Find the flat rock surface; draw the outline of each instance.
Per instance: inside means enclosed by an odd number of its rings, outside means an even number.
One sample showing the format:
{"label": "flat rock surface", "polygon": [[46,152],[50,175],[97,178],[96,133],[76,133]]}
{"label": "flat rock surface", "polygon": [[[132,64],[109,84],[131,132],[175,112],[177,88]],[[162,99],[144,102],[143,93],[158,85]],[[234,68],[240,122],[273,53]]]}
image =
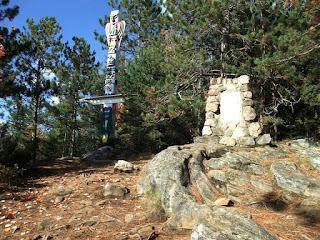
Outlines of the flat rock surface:
{"label": "flat rock surface", "polygon": [[317,179],[297,169],[296,165],[292,162],[282,161],[276,161],[272,163],[271,168],[272,171],[278,186],[286,190],[291,191],[295,193],[302,194],[309,197],[315,197],[320,198],[320,180]]}

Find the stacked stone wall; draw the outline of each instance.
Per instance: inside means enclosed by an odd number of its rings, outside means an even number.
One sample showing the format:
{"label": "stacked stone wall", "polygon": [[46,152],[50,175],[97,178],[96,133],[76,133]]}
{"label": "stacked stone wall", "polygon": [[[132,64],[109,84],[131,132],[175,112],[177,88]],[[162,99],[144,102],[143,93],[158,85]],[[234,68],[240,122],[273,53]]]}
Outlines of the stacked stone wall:
{"label": "stacked stone wall", "polygon": [[253,106],[252,93],[249,89],[249,84],[250,78],[246,74],[234,79],[225,78],[227,79],[217,78],[211,80],[208,95],[206,106],[206,119],[202,133],[203,136],[218,136],[220,139],[220,143],[229,146],[239,145],[244,146],[265,145],[271,143],[271,138],[269,134],[262,134],[263,125],[256,120],[257,116]]}

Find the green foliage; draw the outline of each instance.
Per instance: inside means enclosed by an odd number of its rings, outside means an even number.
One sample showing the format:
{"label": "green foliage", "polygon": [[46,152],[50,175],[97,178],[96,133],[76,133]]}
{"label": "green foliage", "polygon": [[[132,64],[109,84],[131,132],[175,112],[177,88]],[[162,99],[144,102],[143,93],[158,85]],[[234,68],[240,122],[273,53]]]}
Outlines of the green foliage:
{"label": "green foliage", "polygon": [[12,167],[0,164],[0,183],[2,183],[2,187],[10,189],[20,183],[22,179],[21,179],[23,175],[24,169],[19,168],[18,164],[16,164]]}

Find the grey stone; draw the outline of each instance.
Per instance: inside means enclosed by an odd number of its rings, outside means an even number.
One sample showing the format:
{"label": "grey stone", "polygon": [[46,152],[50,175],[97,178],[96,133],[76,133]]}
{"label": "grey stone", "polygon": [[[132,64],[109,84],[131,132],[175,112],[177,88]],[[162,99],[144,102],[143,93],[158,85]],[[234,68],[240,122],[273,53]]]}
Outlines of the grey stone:
{"label": "grey stone", "polygon": [[275,178],[277,185],[282,188],[295,193],[302,194],[309,197],[320,197],[320,180],[319,180],[300,171],[296,168],[295,164],[291,162],[279,161],[274,161],[271,166],[271,170]]}
{"label": "grey stone", "polygon": [[249,132],[247,127],[243,127],[239,124],[235,129],[233,132],[233,133],[232,137],[235,138],[237,138],[249,136]]}
{"label": "grey stone", "polygon": [[288,155],[280,149],[278,148],[272,148],[269,146],[264,146],[262,149],[262,150],[258,155],[259,158],[263,160],[272,159],[281,159],[288,158]]}
{"label": "grey stone", "polygon": [[205,217],[198,220],[195,224],[192,230],[191,239],[194,240],[203,240],[207,239],[218,240],[237,240],[241,239],[260,240],[276,240],[276,238],[270,234],[267,230],[263,228],[249,219],[231,210],[224,207],[215,207],[212,213],[209,214]]}
{"label": "grey stone", "polygon": [[134,171],[134,165],[131,163],[127,161],[123,160],[118,160],[114,167],[114,171],[117,172],[125,172],[129,173]]}
{"label": "grey stone", "polygon": [[320,199],[312,198],[306,198],[308,199],[304,199],[300,204],[302,206],[320,206]]}
{"label": "grey stone", "polygon": [[123,221],[122,221],[119,219],[112,216],[106,215],[103,216],[105,217],[101,220],[104,222],[116,222],[120,224],[124,224]]}
{"label": "grey stone", "polygon": [[246,192],[242,189],[237,187],[230,184],[228,184],[227,187],[227,193],[229,197],[237,197],[241,195],[244,195],[245,193]]}
{"label": "grey stone", "polygon": [[61,196],[57,196],[55,200],[54,201],[55,204],[62,203],[60,202],[64,201],[65,198]]}
{"label": "grey stone", "polygon": [[112,156],[114,155],[114,149],[112,147],[106,146],[104,147],[102,147],[97,150],[91,152],[85,155],[83,159],[84,161],[95,160],[107,160]]}
{"label": "grey stone", "polygon": [[250,123],[248,128],[250,136],[255,137],[253,138],[257,138],[262,131],[262,127],[260,123],[256,122],[252,122],[254,123]]}
{"label": "grey stone", "polygon": [[213,127],[217,125],[217,120],[215,119],[209,118],[211,119],[207,119],[204,124],[204,126],[208,126]]}
{"label": "grey stone", "polygon": [[215,114],[212,112],[206,112],[206,119],[214,119],[215,118]]}
{"label": "grey stone", "polygon": [[203,144],[204,142],[204,144],[209,143],[219,143],[219,137],[215,136],[197,136],[199,137],[194,137],[193,141],[195,142],[193,143],[199,143]]}
{"label": "grey stone", "polygon": [[313,167],[319,171],[320,171],[320,157],[318,157],[311,159],[311,161],[310,162]]}
{"label": "grey stone", "polygon": [[210,126],[204,126],[202,131],[202,135],[204,136],[208,136],[212,135],[212,131]]}
{"label": "grey stone", "polygon": [[241,171],[237,170],[230,170],[228,174],[229,183],[230,183],[237,186],[244,186],[249,184],[250,179],[248,175],[248,174],[245,173]]}
{"label": "grey stone", "polygon": [[129,239],[134,240],[142,240],[141,236],[139,234],[135,234],[133,235],[129,235]]}
{"label": "grey stone", "polygon": [[130,235],[138,234],[141,235],[150,235],[155,231],[155,227],[150,225],[145,225],[147,226],[138,227],[131,229],[129,232]]}
{"label": "grey stone", "polygon": [[94,205],[98,206],[102,206],[106,204],[107,200],[102,200],[98,202]]}
{"label": "grey stone", "polygon": [[296,139],[298,140],[293,140],[291,145],[294,147],[295,147],[299,146],[297,147],[308,148],[315,148],[316,150],[320,150],[320,149],[317,148],[320,148],[320,143],[314,142],[304,139]]}
{"label": "grey stone", "polygon": [[254,146],[255,144],[254,138],[252,137],[238,137],[236,140],[238,145],[243,146]]}
{"label": "grey stone", "polygon": [[83,208],[79,210],[71,217],[70,221],[75,220],[75,219],[83,217],[83,216],[91,213],[94,209],[91,207],[87,207]]}
{"label": "grey stone", "polygon": [[211,89],[210,91],[209,89],[208,95],[211,96],[217,96],[219,93],[220,92],[216,90],[218,89]]}
{"label": "grey stone", "polygon": [[42,220],[38,225],[38,230],[41,230],[46,229],[51,227],[52,223],[53,223],[51,219],[44,219],[46,220]]}
{"label": "grey stone", "polygon": [[252,99],[245,99],[242,104],[244,105],[242,106],[252,106],[254,103]]}
{"label": "grey stone", "polygon": [[262,179],[254,179],[249,182],[253,185],[253,187],[259,191],[263,192],[264,193],[270,192],[273,191],[272,183],[270,181]]}
{"label": "grey stone", "polygon": [[248,84],[242,84],[240,87],[240,91],[245,92],[249,90]]}
{"label": "grey stone", "polygon": [[202,156],[200,152],[198,154],[194,154],[190,159],[189,161],[190,175],[190,180],[197,188],[203,200],[207,203],[212,203],[214,199],[216,194],[218,194],[218,192],[210,182],[206,176],[203,171],[202,160]]}
{"label": "grey stone", "polygon": [[216,158],[220,157],[226,153],[227,151],[228,153],[228,149],[227,149],[219,144],[212,143],[208,143],[207,146],[207,156],[210,158]]}
{"label": "grey stone", "polygon": [[229,130],[228,128],[225,132],[225,136],[230,137],[233,135],[233,130],[229,128]]}
{"label": "grey stone", "polygon": [[240,75],[242,76],[238,77],[238,81],[242,84],[248,84],[250,79],[250,77],[246,75]]}
{"label": "grey stone", "polygon": [[216,103],[210,103],[210,102],[206,104],[206,112],[217,112],[219,108],[219,105]]}
{"label": "grey stone", "polygon": [[221,128],[217,127],[212,127],[211,130],[212,130],[212,134],[215,136],[223,136],[224,134],[224,132]]}
{"label": "grey stone", "polygon": [[94,205],[92,204],[94,203],[90,200],[81,200],[80,203],[81,204],[88,206]]}
{"label": "grey stone", "polygon": [[[188,148],[181,146],[174,146],[166,149],[159,153],[143,168],[143,172],[138,182],[137,189],[137,194],[143,194],[152,191],[158,191],[161,196],[161,202],[163,210],[172,217],[165,223],[167,227],[177,228],[184,227],[191,228],[199,219],[212,214],[215,218],[215,225],[228,225],[228,231],[232,231],[236,227],[235,233],[242,233],[247,231],[247,226],[238,222],[239,216],[236,214],[219,210],[215,207],[210,206],[197,202],[194,196],[189,193],[190,187],[196,187],[202,189],[202,197],[212,197],[206,195],[206,191],[210,186],[201,185],[201,181],[205,183],[204,169],[202,164],[204,154],[203,150],[197,150],[199,147],[188,146]],[[259,237],[260,232],[267,231],[258,225],[255,229]],[[248,224],[256,226],[256,224],[250,220],[246,220]],[[214,195],[216,190],[212,189],[207,191]],[[223,218],[224,214],[230,216],[229,218]],[[248,239],[250,239],[251,233],[248,233]],[[220,158],[212,159],[219,160]]]}
{"label": "grey stone", "polygon": [[125,222],[129,223],[134,221],[135,219],[135,215],[131,214],[126,214],[125,217]]}
{"label": "grey stone", "polygon": [[243,171],[247,173],[255,174],[256,175],[260,175],[264,174],[264,170],[263,168],[255,156],[245,152],[236,153],[232,153],[228,152],[222,157],[218,158],[213,158],[205,162],[205,165],[209,168],[218,170],[220,169],[229,168]]}
{"label": "grey stone", "polygon": [[265,145],[270,144],[272,139],[271,138],[270,134],[264,134],[262,135],[257,137],[256,142],[257,145]]}
{"label": "grey stone", "polygon": [[243,108],[243,116],[244,120],[249,121],[254,120],[256,118],[256,114],[254,109],[252,108],[253,107],[247,106]]}
{"label": "grey stone", "polygon": [[251,99],[252,97],[252,92],[250,91],[245,91],[247,92],[242,92],[241,94],[242,98],[247,99]]}
{"label": "grey stone", "polygon": [[49,193],[50,194],[60,196],[65,196],[70,194],[74,191],[74,187],[73,186],[69,186],[67,187],[62,187],[50,190]]}
{"label": "grey stone", "polygon": [[207,103],[218,103],[219,100],[218,99],[216,96],[209,96],[207,99]]}
{"label": "grey stone", "polygon": [[236,141],[235,138],[229,137],[225,137],[223,138],[218,142],[221,144],[228,146],[234,146],[236,145]]}
{"label": "grey stone", "polygon": [[129,193],[130,192],[129,189],[124,186],[118,184],[112,183],[107,183],[104,187],[103,192],[103,196],[108,197],[123,197]]}
{"label": "grey stone", "polygon": [[224,172],[219,170],[210,170],[207,174],[209,178],[213,180],[222,182],[226,182],[227,180],[226,176]]}

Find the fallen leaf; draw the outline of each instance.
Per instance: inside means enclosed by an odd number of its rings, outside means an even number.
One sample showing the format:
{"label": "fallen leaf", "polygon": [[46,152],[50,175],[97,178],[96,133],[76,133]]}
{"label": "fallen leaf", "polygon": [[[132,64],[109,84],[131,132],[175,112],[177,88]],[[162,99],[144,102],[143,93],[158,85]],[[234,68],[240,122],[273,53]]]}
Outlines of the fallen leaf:
{"label": "fallen leaf", "polygon": [[15,218],[14,214],[10,211],[8,211],[5,215],[5,219],[15,219]]}

